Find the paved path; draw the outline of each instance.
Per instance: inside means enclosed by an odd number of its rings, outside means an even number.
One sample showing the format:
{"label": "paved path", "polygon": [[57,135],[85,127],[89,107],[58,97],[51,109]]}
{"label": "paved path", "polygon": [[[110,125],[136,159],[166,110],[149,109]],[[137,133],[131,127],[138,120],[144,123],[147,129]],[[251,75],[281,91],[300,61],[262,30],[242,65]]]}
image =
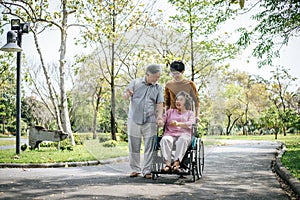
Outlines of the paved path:
{"label": "paved path", "polygon": [[[8,145],[6,146],[0,146],[0,150],[4,150],[9,149],[16,148],[16,145]],[[26,138],[20,138],[20,145],[25,144],[29,145],[28,144],[28,139]],[[12,141],[17,139],[15,137],[11,137],[9,138],[0,138],[0,140],[8,140]]]}
{"label": "paved path", "polygon": [[205,147],[205,162],[204,177],[196,182],[191,182],[189,176],[184,179],[180,179],[176,176],[170,175],[164,175],[155,180],[144,179],[143,177],[131,178],[128,177],[130,170],[127,162],[116,163],[96,166],[61,168],[6,168],[0,169],[0,199],[70,199],[168,199],[172,200],[177,199],[247,199],[255,200],[268,199],[277,199],[284,200],[289,198],[281,188],[274,174],[271,169],[271,162],[276,152],[276,148],[280,146],[279,143],[267,141],[227,141],[225,144],[218,146]]}

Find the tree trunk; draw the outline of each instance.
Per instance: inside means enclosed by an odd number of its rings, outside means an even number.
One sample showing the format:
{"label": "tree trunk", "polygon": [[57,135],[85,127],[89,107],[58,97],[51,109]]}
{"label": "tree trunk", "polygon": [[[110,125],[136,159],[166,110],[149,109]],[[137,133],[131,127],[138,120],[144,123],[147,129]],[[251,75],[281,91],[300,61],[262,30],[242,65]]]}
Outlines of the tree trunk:
{"label": "tree trunk", "polygon": [[[112,140],[116,140],[116,129],[115,110],[115,86],[114,82],[115,76],[114,68],[115,50],[115,41],[114,39],[112,43],[111,62],[111,109],[110,116],[111,128],[111,132]],[[115,9],[116,3],[117,2],[113,1],[113,6],[114,6],[112,18],[112,28],[113,28],[112,32],[115,33],[116,29],[116,18]]]}
{"label": "tree trunk", "polygon": [[229,115],[227,115],[228,122],[226,128],[226,135],[228,136],[230,133],[230,129],[229,131],[230,127],[231,119],[231,114]]}
{"label": "tree trunk", "polygon": [[100,102],[102,90],[102,89],[101,85],[99,91],[97,86],[96,91],[96,103],[94,111],[93,127],[93,139],[97,139],[97,133],[96,135],[97,125],[97,119],[98,113]]}
{"label": "tree trunk", "polygon": [[114,75],[114,44],[112,44],[112,58],[111,79],[111,110],[110,114],[111,130],[112,140],[116,140],[116,130],[115,111],[115,94]]}
{"label": "tree trunk", "polygon": [[245,117],[245,122],[243,128],[243,135],[248,135],[249,131],[248,115],[249,106],[248,102],[247,104],[246,102]]}
{"label": "tree trunk", "polygon": [[67,98],[65,86],[65,66],[66,60],[65,62],[67,35],[67,23],[68,15],[66,7],[67,1],[68,0],[63,0],[62,3],[63,11],[63,15],[61,31],[61,35],[60,54],[60,61],[59,59],[60,65],[60,84],[61,100],[60,104],[61,106],[61,120],[64,132],[68,133],[72,145],[75,146],[75,143],[71,128],[70,120],[69,116]]}
{"label": "tree trunk", "polygon": [[[43,100],[48,109],[54,116],[56,120],[57,128],[57,129],[62,130],[63,130],[63,128],[61,122],[59,106],[58,107],[56,96],[58,96],[56,93],[50,80],[51,80],[44,62],[43,56],[41,50],[39,46],[37,35],[35,31],[32,31],[33,33],[36,49],[38,53],[40,58],[41,64],[44,74],[49,91],[49,93],[50,99],[54,109],[54,113],[53,114],[52,110],[44,100]],[[42,95],[39,96],[42,97]],[[37,86],[36,88],[38,89]]]}

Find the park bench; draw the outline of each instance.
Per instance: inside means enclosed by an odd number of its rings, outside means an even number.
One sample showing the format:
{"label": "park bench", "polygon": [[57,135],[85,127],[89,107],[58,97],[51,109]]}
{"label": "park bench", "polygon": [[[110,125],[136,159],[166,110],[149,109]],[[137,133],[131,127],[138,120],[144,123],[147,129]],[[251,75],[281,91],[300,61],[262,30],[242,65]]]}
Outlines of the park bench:
{"label": "park bench", "polygon": [[59,151],[60,147],[60,141],[61,141],[67,138],[68,134],[60,130],[48,130],[41,126],[34,126],[29,129],[29,145],[31,149],[39,148],[38,149],[39,151],[40,147],[40,143],[44,141],[47,141],[58,142],[58,146],[57,147]]}

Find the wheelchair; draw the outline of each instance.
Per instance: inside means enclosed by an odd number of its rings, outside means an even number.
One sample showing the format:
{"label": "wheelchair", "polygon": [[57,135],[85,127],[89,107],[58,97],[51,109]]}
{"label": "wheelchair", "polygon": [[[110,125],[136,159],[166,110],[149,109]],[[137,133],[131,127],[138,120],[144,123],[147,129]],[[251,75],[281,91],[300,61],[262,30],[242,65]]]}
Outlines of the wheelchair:
{"label": "wheelchair", "polygon": [[182,169],[178,172],[170,171],[171,172],[167,172],[160,170],[165,166],[159,144],[162,137],[163,136],[159,136],[159,130],[157,133],[156,139],[155,150],[153,154],[153,161],[151,169],[152,179],[154,180],[158,178],[160,174],[168,174],[179,175],[179,177],[187,176],[191,175],[192,177],[192,181],[194,182],[199,179],[202,178],[203,174],[204,166],[204,147],[203,142],[200,137],[197,137],[197,128],[196,124],[194,124],[192,130],[192,141],[190,147],[188,148],[182,161],[180,164],[180,169]]}

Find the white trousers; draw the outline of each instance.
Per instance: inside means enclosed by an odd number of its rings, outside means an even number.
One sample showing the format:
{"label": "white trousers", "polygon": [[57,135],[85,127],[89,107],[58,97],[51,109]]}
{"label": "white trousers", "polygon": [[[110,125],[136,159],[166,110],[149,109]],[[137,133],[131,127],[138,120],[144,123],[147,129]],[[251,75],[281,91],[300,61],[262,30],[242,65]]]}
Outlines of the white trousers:
{"label": "white trousers", "polygon": [[189,135],[182,135],[178,137],[170,136],[163,136],[160,142],[161,151],[165,162],[167,162],[171,163],[172,154],[172,150],[175,148],[174,161],[178,160],[181,162],[188,148],[191,144],[191,136]]}
{"label": "white trousers", "polygon": [[[129,158],[129,163],[131,168],[133,172],[140,172],[144,175],[151,173],[151,169],[153,153],[155,144],[155,136],[156,138],[157,128],[156,123],[146,123],[142,125],[137,125],[134,121],[130,120],[128,120],[128,136]],[[142,167],[140,162],[141,146],[142,139],[144,142],[144,157]]]}

